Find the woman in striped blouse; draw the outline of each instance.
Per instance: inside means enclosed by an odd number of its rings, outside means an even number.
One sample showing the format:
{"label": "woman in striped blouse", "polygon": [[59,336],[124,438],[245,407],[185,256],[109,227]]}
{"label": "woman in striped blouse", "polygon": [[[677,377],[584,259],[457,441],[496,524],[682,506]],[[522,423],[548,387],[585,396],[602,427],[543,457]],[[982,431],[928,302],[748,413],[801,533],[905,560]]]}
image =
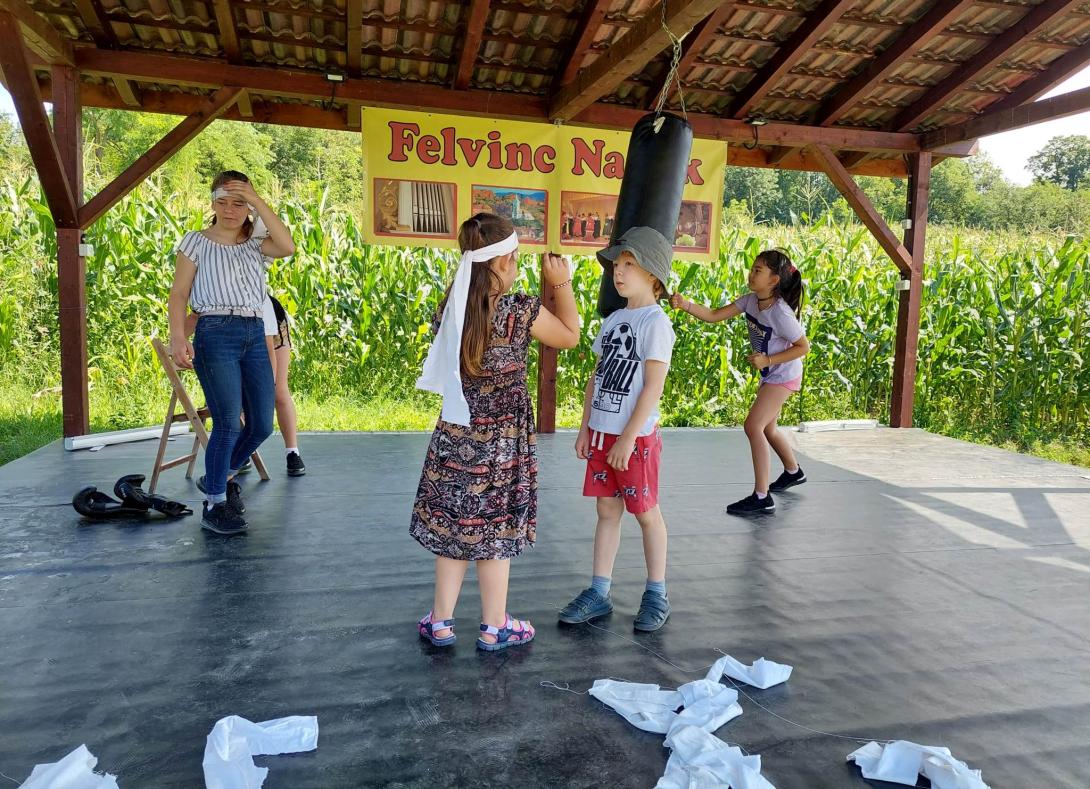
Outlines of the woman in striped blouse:
{"label": "woman in striped blouse", "polygon": [[[224,171],[212,183],[213,223],[202,231],[187,232],[176,247],[176,268],[168,304],[172,356],[179,367],[196,369],[214,423],[205,455],[205,474],[197,483],[208,497],[203,509],[202,527],[220,535],[238,534],[246,530],[239,485],[230,480],[272,431],[275,390],[262,317],[267,288],[267,259],[290,256],[295,248],[289,230],[253,188],[246,175],[236,171]],[[191,345],[185,332],[186,304],[200,316]],[[270,234],[262,240],[252,238],[254,222],[251,211],[261,218]],[[240,417],[244,410],[247,419],[243,427]]]}

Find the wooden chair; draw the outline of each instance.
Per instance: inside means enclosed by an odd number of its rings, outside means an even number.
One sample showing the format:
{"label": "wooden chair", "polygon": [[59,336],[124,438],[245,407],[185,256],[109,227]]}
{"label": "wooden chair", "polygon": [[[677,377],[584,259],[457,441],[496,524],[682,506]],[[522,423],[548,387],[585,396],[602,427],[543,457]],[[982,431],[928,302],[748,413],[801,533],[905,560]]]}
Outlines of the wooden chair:
{"label": "wooden chair", "polygon": [[[176,366],[167,349],[158,338],[152,338],[151,342],[160,363],[172,387],[172,393],[164,422],[148,492],[154,494],[161,472],[187,462],[186,479],[191,479],[193,471],[200,448],[206,448],[208,443],[208,434],[204,422],[211,417],[208,407],[196,408],[186,389]],[[189,421],[194,432],[194,439],[191,451],[184,456],[168,461],[164,461],[172,424]],[[251,457],[254,465],[262,480],[268,480],[269,476],[259,453],[255,451]],[[176,413],[176,407],[180,404],[183,410]]]}

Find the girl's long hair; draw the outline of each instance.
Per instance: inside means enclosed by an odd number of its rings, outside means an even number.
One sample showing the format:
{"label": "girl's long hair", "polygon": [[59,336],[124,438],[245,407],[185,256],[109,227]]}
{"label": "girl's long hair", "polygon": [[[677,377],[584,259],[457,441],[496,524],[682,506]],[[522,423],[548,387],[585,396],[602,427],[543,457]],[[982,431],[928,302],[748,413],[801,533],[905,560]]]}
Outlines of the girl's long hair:
{"label": "girl's long hair", "polygon": [[[248,176],[241,172],[232,170],[227,170],[220,173],[212,182],[211,191],[213,192],[228,182],[237,180],[248,183],[250,182]],[[246,241],[251,238],[254,230],[254,223],[252,219],[247,217],[240,230],[240,233]],[[210,224],[215,225],[217,220],[214,213]]]}
{"label": "girl's long hair", "polygon": [[[502,288],[502,281],[491,267],[491,261],[473,262],[463,330],[460,369],[463,377],[477,377],[483,375],[483,358],[491,337],[492,309],[491,295]],[[479,213],[462,223],[458,237],[459,246],[462,252],[479,249],[503,240],[515,232],[511,220],[489,213]],[[452,287],[448,286],[445,294],[438,307],[438,316],[441,317]]]}
{"label": "girl's long hair", "polygon": [[804,288],[801,273],[782,250],[763,250],[756,259],[769,268],[771,272],[779,277],[779,281],[775,293],[784,300],[792,310],[797,318],[801,318],[801,311],[804,295]]}

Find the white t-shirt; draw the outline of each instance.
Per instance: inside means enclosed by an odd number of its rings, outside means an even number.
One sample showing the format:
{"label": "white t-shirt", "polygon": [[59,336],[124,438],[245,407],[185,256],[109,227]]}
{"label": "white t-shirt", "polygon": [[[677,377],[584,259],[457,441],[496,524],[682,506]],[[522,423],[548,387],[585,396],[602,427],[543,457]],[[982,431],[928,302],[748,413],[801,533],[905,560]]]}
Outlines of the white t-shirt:
{"label": "white t-shirt", "polygon": [[[619,436],[627,427],[644,385],[644,362],[650,360],[670,363],[675,336],[670,319],[658,303],[644,307],[618,310],[606,318],[592,346],[598,358],[594,376],[594,385],[589,422],[590,430]],[[658,405],[638,432],[638,436],[650,435],[660,418]]]}

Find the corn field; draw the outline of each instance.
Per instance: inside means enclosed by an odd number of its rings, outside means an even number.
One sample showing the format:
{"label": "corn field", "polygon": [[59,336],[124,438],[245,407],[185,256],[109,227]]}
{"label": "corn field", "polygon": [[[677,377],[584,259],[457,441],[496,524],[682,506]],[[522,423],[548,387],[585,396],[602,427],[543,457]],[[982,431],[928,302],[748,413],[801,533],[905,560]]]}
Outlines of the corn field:
{"label": "corn field", "polygon": [[[1090,240],[931,228],[924,293],[917,391],[917,423],[937,431],[1026,445],[1043,436],[1090,440],[1090,365],[1085,361],[1090,301]],[[452,270],[451,252],[365,246],[353,216],[321,204],[288,201],[278,207],[294,234],[298,251],[292,260],[275,262],[270,274],[271,287],[295,319],[293,389],[317,398],[342,393],[418,398],[423,410],[432,410],[435,403],[411,392],[431,337],[426,326]],[[709,264],[675,263],[683,294],[715,307],[744,292],[745,273],[756,252],[773,245],[786,249],[808,282],[803,318],[813,349],[807,360],[803,393],[790,401],[783,421],[854,416],[887,417],[897,305],[896,270],[860,225],[807,227],[725,226],[718,260]],[[179,213],[175,199],[146,189],[118,206],[87,235],[96,252],[87,261],[90,366],[93,387],[111,394],[95,401],[117,412],[99,416],[116,427],[155,422],[165,396],[165,385],[155,364],[147,338],[166,334],[166,300],[172,274],[174,241],[208,219],[199,207]],[[0,361],[5,377],[25,380],[38,391],[59,384],[54,237],[50,217],[34,185],[6,184],[0,191]],[[680,313],[673,315],[677,341],[663,405],[667,425],[717,425],[741,423],[755,390],[746,331],[741,322],[707,325]],[[584,321],[584,340],[577,349],[560,353],[559,398],[566,414],[577,412],[583,385],[594,364],[589,344],[600,322],[595,314],[600,268],[592,258],[576,259],[575,292]],[[536,257],[526,255],[519,287],[537,291]]]}

